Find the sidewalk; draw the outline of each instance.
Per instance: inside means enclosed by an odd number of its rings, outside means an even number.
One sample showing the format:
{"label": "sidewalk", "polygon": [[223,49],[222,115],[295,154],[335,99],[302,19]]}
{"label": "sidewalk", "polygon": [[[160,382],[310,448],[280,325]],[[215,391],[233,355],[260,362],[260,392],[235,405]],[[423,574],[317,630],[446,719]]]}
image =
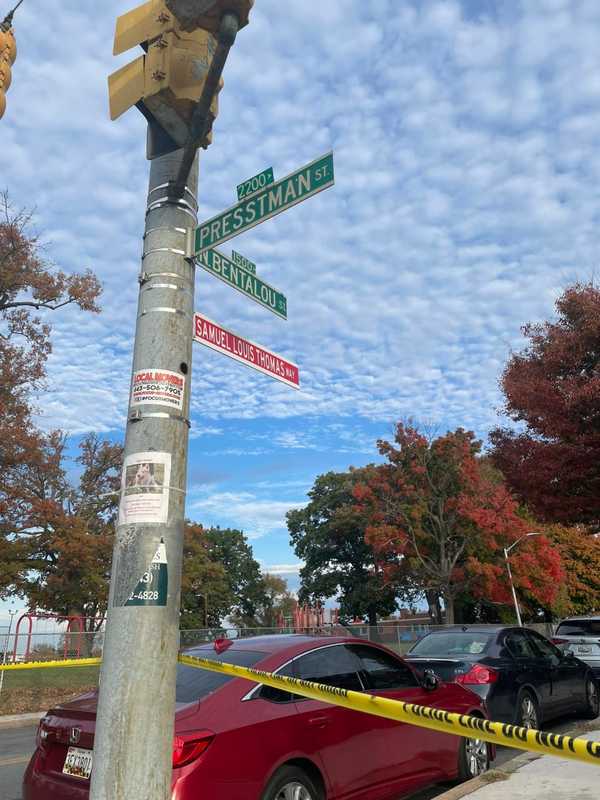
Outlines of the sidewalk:
{"label": "sidewalk", "polygon": [[[493,769],[483,776],[456,787],[440,796],[436,800],[508,800],[591,800],[597,800],[600,796],[600,758],[597,766],[572,760],[532,753],[524,753],[497,769]],[[576,732],[578,736],[600,742],[600,730],[594,730],[586,733]]]}

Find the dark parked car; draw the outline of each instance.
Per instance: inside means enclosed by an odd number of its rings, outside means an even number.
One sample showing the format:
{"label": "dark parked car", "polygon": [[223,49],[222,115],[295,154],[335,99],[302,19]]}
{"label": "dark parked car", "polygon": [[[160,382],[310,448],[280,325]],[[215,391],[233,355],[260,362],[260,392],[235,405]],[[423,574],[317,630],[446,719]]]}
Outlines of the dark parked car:
{"label": "dark parked car", "polygon": [[[355,800],[391,800],[434,782],[474,777],[487,768],[493,748],[481,740],[441,733],[299,697],[242,679],[179,665],[172,782],[172,800],[335,800],[346,797]],[[357,639],[277,635],[236,640],[227,647],[206,645],[187,651],[203,657],[257,668],[350,689],[468,714],[486,715],[479,696],[456,684],[438,685],[435,680],[421,681],[411,667],[386,648]],[[96,695],[90,694],[50,710],[40,722],[36,749],[24,777],[23,800],[87,800],[92,769]]]}
{"label": "dark parked car", "polygon": [[564,653],[570,652],[590,667],[599,681],[600,679],[600,615],[589,615],[584,617],[574,617],[563,620],[557,627],[553,641]]}
{"label": "dark parked car", "polygon": [[600,703],[598,685],[591,668],[571,653],[563,653],[545,637],[535,631],[519,627],[485,626],[455,626],[428,633],[412,647],[405,657],[417,670],[432,669],[442,680],[456,682],[473,690],[485,701],[491,720],[514,723],[535,729],[548,719],[578,712],[590,719],[598,716]]}

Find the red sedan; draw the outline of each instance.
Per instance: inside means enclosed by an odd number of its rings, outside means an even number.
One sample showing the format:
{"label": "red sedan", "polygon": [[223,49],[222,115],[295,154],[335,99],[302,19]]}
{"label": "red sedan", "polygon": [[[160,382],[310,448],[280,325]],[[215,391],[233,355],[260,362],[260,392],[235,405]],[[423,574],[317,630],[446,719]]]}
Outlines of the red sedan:
{"label": "red sedan", "polygon": [[[180,665],[178,671],[171,800],[305,800],[392,800],[435,782],[473,777],[488,768],[492,749],[482,740],[456,737],[303,698],[244,680]],[[190,650],[191,654],[349,689],[467,714],[486,716],[479,696],[457,684],[439,684],[429,676],[429,685],[418,677],[411,667],[388,649],[359,639],[284,635],[276,635],[228,641],[226,646],[204,645]],[[23,800],[87,800],[92,766],[96,695],[90,693],[73,702],[52,708],[40,722],[35,750],[24,777]]]}

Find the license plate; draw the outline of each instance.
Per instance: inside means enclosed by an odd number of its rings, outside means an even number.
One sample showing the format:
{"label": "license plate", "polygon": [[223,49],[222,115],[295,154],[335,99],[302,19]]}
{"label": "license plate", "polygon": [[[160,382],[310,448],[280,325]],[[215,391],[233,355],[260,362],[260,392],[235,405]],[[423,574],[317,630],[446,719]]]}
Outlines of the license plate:
{"label": "license plate", "polygon": [[579,645],[577,648],[578,653],[584,654],[588,654],[592,652],[592,648],[591,646]]}
{"label": "license plate", "polygon": [[92,771],[93,754],[91,750],[74,747],[69,747],[63,767],[62,773],[84,779],[89,779]]}

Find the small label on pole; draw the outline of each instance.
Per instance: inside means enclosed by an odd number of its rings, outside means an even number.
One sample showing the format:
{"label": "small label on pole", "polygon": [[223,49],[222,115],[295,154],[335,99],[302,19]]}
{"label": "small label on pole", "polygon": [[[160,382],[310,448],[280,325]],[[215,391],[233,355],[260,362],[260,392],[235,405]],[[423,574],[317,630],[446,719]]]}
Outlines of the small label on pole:
{"label": "small label on pole", "polygon": [[165,545],[162,539],[148,569],[141,577],[125,603],[125,607],[132,606],[166,606],[168,591],[168,570]]}

